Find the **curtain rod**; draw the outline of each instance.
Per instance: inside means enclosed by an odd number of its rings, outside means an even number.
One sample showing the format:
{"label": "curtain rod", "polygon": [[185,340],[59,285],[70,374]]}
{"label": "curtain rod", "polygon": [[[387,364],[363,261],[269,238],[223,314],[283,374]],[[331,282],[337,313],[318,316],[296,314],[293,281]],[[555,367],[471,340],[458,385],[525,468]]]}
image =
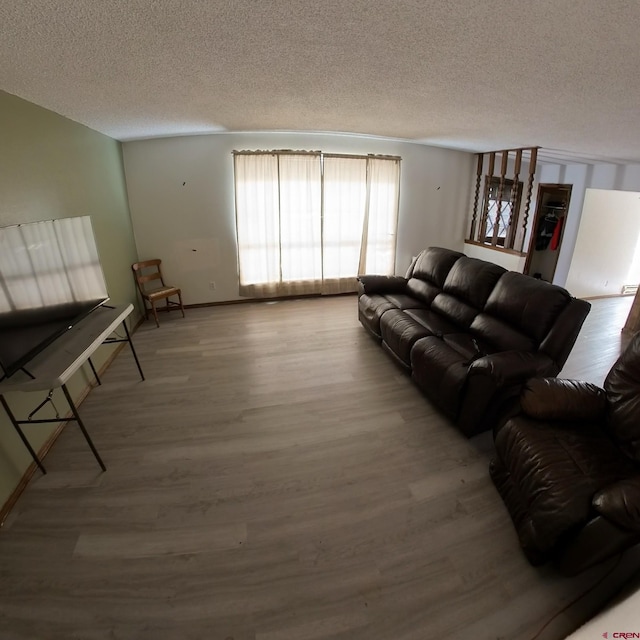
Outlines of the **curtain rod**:
{"label": "curtain rod", "polygon": [[298,151],[294,150],[284,149],[282,150],[241,150],[243,151],[234,150],[231,155],[309,155],[340,158],[379,159],[384,159],[400,161],[402,157],[382,154],[350,154],[324,153],[320,151],[316,151],[302,150]]}
{"label": "curtain rod", "polygon": [[279,150],[243,150],[241,151],[235,150],[231,153],[234,155],[285,155],[289,154],[302,155],[320,155],[321,151],[298,150],[284,149]]}
{"label": "curtain rod", "polygon": [[402,159],[400,156],[396,156],[381,154],[369,154],[365,155],[359,154],[344,154],[324,153],[323,156],[326,157],[345,157],[349,158],[376,159],[380,159],[395,160],[399,161]]}

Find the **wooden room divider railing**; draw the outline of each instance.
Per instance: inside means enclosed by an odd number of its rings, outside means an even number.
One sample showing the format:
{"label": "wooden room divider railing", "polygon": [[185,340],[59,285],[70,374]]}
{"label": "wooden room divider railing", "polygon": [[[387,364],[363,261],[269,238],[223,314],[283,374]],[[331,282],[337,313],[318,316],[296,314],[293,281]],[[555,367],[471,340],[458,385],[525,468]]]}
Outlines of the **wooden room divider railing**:
{"label": "wooden room divider railing", "polygon": [[[519,253],[523,252],[537,162],[538,147],[531,147],[478,153],[473,207],[468,242]],[[524,205],[522,204],[523,182],[519,179],[524,165],[528,173]],[[499,172],[496,176],[496,168],[499,164]],[[483,196],[480,202],[481,188]]]}

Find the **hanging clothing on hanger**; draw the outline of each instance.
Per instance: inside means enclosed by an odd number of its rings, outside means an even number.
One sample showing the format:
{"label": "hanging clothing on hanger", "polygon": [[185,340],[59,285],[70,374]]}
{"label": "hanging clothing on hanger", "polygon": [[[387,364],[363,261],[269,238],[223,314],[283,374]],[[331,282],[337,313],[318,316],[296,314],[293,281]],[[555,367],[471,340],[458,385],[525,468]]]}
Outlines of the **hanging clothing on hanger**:
{"label": "hanging clothing on hanger", "polygon": [[557,226],[559,219],[555,214],[548,214],[540,220],[537,231],[535,245],[535,250],[540,251],[545,250],[548,248]]}
{"label": "hanging clothing on hanger", "polygon": [[556,251],[559,247],[564,218],[562,217],[557,220],[549,246],[550,250]]}

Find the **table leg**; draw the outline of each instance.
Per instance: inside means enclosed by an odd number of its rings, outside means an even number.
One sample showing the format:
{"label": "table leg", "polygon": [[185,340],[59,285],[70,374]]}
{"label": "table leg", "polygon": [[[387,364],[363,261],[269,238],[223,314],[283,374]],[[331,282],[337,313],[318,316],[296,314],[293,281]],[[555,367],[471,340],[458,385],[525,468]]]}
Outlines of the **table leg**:
{"label": "table leg", "polygon": [[123,324],[127,338],[129,344],[136,363],[138,369],[142,380],[144,381],[145,379],[142,369],[140,364],[128,329],[126,324],[126,320],[123,320]]}
{"label": "table leg", "polygon": [[82,432],[94,455],[103,471],[106,471],[106,468],[91,439],[82,421],[68,390],[66,384],[62,385],[62,389],[76,421]]}
{"label": "table leg", "polygon": [[99,385],[101,385],[101,381],[95,368],[91,359],[92,358],[88,358],[88,361],[91,369],[95,377],[98,384]]}
{"label": "table leg", "polygon": [[20,427],[15,417],[7,403],[3,395],[0,395],[0,401],[22,441],[25,446],[28,450],[33,460],[40,469],[43,474],[47,473],[44,467]]}

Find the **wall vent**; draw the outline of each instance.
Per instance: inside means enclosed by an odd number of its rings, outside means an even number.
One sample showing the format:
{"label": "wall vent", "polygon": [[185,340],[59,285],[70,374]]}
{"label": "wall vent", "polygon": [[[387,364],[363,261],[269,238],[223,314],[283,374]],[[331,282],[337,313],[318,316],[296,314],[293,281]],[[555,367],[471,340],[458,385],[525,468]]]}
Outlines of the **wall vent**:
{"label": "wall vent", "polygon": [[622,295],[634,295],[637,293],[639,285],[637,284],[625,284],[622,288]]}

